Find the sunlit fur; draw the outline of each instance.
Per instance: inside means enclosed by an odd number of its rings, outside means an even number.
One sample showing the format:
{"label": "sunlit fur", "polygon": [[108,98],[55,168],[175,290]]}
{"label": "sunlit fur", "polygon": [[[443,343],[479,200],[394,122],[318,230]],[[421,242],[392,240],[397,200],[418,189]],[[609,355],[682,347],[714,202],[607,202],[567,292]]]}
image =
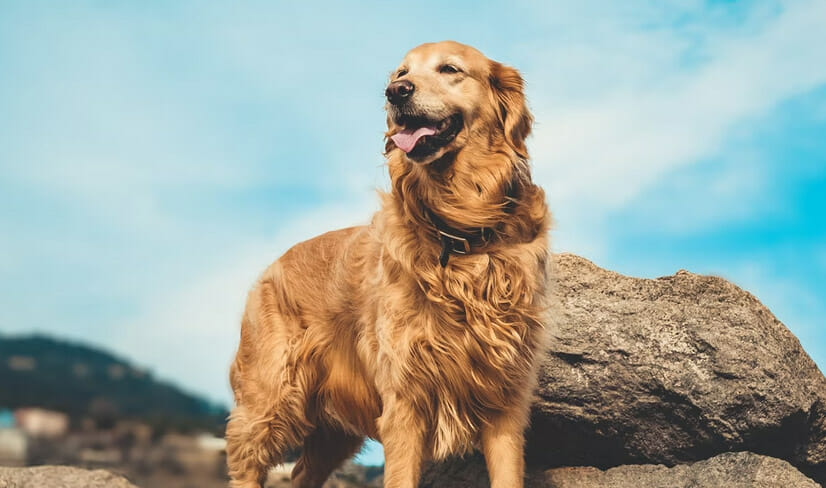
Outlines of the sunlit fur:
{"label": "sunlit fur", "polygon": [[[550,219],[542,189],[532,183],[525,145],[532,119],[525,105],[522,80],[517,71],[489,60],[472,48],[451,41],[417,47],[404,59],[422,104],[464,113],[465,126],[457,138],[428,162],[413,162],[388,140],[386,151],[392,189],[381,197],[381,207],[369,225],[331,232],[294,246],[265,271],[250,293],[242,321],[240,345],[230,375],[236,403],[227,428],[228,460],[233,487],[258,488],[269,467],[282,461],[289,450],[303,450],[292,478],[294,487],[320,487],[331,471],[357,450],[366,436],[380,439],[385,449],[385,487],[416,488],[422,462],[480,448],[485,454],[493,488],[522,487],[522,447],[538,357],[543,346],[549,257],[547,234]],[[451,257],[445,268],[438,264],[440,246],[423,204],[458,228],[493,228],[496,236],[485,252]],[[462,81],[443,80],[429,71],[444,57],[461,60],[466,69]],[[388,118],[388,135],[400,129]],[[429,90],[427,84],[447,84]]]}

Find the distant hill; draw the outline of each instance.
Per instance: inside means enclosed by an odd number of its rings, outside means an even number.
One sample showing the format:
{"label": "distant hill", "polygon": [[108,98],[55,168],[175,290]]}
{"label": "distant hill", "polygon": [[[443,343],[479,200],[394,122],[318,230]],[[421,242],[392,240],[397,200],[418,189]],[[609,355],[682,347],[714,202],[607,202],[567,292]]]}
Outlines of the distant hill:
{"label": "distant hill", "polygon": [[89,346],[61,341],[42,336],[10,337],[0,335],[0,409],[36,406],[68,413],[75,424],[85,418],[94,420],[101,427],[120,419],[141,420],[153,426],[157,431],[174,430],[180,431],[207,430],[218,434],[222,433],[227,411],[199,397],[182,391],[174,386],[155,379],[145,370],[137,368],[107,352]]}

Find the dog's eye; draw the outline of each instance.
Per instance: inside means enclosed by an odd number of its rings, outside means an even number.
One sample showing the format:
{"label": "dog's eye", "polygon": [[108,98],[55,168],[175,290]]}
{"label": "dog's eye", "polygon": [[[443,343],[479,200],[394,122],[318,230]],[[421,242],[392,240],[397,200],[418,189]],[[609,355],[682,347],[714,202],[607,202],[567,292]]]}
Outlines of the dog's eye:
{"label": "dog's eye", "polygon": [[439,71],[440,73],[445,74],[455,74],[460,72],[461,70],[455,66],[450,64],[447,64],[440,66]]}
{"label": "dog's eye", "polygon": [[399,78],[408,74],[408,70],[405,68],[401,69],[396,73],[396,78]]}

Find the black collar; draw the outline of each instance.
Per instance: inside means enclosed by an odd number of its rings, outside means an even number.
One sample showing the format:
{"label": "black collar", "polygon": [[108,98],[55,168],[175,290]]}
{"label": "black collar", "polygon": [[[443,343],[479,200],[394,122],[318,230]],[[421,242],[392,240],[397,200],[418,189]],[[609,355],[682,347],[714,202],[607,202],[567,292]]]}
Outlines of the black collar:
{"label": "black collar", "polygon": [[[494,228],[488,227],[475,229],[471,231],[464,231],[451,226],[428,207],[423,206],[424,211],[434,226],[441,244],[441,250],[439,258],[440,265],[445,268],[451,254],[464,255],[480,252],[493,241],[495,234]],[[519,189],[516,171],[505,188],[505,212],[509,214],[513,212]]]}
{"label": "black collar", "polygon": [[451,226],[443,219],[425,206],[424,210],[431,222],[434,226],[439,238],[441,245],[441,250],[439,258],[439,262],[442,267],[446,267],[450,254],[465,255],[480,251],[490,243],[494,235],[494,230],[491,228],[479,228],[472,231],[464,231]]}

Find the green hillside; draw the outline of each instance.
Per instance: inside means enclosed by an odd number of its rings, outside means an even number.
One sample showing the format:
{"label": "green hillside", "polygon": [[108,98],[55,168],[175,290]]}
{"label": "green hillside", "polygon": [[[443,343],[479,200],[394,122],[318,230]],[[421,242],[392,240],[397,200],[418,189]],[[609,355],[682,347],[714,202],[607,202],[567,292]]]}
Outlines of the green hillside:
{"label": "green hillside", "polygon": [[102,428],[120,419],[144,420],[160,432],[172,429],[180,431],[205,430],[221,435],[227,414],[226,410],[194,395],[186,393],[167,383],[154,379],[151,374],[99,349],[40,336],[14,337],[0,336],[0,408],[12,408],[34,406],[57,410],[69,414],[74,424],[85,418],[93,419]]}

